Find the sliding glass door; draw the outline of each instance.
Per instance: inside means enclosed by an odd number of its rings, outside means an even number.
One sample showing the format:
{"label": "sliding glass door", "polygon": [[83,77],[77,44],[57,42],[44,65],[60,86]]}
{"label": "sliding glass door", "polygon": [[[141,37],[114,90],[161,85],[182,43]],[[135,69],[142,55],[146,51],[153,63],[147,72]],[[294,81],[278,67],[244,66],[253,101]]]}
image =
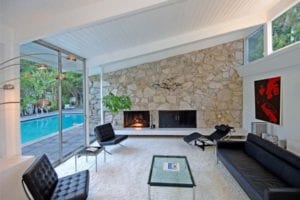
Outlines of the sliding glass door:
{"label": "sliding glass door", "polygon": [[84,112],[84,103],[85,95],[84,90],[85,72],[85,60],[64,50],[42,41],[25,44],[21,46],[21,69],[20,73],[21,101],[21,124],[22,154],[39,156],[45,153],[50,159],[53,164],[56,164],[71,156],[74,151],[85,145],[86,141]]}
{"label": "sliding glass door", "polygon": [[[76,63],[72,60],[62,59],[61,95],[62,109],[62,124],[63,128],[62,133],[62,153],[64,157],[69,155],[81,146],[83,146],[85,141],[84,126],[84,96],[83,92],[84,70],[84,62],[80,60],[76,60]],[[68,55],[62,54],[62,58],[67,58]]]}

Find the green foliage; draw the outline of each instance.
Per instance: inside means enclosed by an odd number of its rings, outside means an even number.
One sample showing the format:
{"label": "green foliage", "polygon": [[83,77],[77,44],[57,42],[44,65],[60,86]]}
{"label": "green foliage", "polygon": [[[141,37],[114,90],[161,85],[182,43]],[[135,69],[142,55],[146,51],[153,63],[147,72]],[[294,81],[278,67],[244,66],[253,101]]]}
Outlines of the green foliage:
{"label": "green foliage", "polygon": [[62,96],[65,97],[65,102],[64,100],[63,104],[68,104],[71,97],[75,97],[77,101],[76,102],[77,104],[81,104],[83,100],[83,77],[81,73],[71,72],[66,72],[65,75],[65,77],[62,83]]}
{"label": "green foliage", "polygon": [[[46,94],[48,93],[52,93],[58,90],[53,89],[57,87],[55,76],[56,78],[57,72],[57,71],[53,69],[39,70],[37,69],[36,64],[34,62],[22,59],[21,62],[20,84],[21,88],[21,109],[23,113],[26,109],[29,104],[35,104],[39,99],[43,99],[46,98]],[[49,99],[51,103],[51,105],[53,100]]]}
{"label": "green foliage", "polygon": [[115,115],[121,111],[123,110],[130,109],[132,104],[130,99],[129,96],[123,95],[119,96],[115,95],[111,92],[109,92],[109,94],[103,97],[103,105],[114,115]]}
{"label": "green foliage", "polygon": [[283,14],[274,20],[272,24],[273,34],[273,50],[276,50],[284,47],[297,41],[300,41],[300,3],[299,3],[293,7]]}
{"label": "green foliage", "polygon": [[[58,82],[56,78],[58,74],[57,68],[49,66],[47,69],[43,70],[37,69],[36,65],[37,63],[27,60],[21,59],[20,85],[21,87],[21,110],[23,114],[27,112],[26,111],[28,105],[34,105],[40,99],[47,99],[51,102],[50,106],[51,110],[57,110],[58,108],[57,102],[58,98]],[[77,99],[76,103],[81,103],[83,98],[83,93],[82,95],[83,87],[82,82],[83,78],[81,73],[71,72],[65,72],[65,77],[62,83],[62,101],[63,105],[68,104],[71,97],[75,97]]]}

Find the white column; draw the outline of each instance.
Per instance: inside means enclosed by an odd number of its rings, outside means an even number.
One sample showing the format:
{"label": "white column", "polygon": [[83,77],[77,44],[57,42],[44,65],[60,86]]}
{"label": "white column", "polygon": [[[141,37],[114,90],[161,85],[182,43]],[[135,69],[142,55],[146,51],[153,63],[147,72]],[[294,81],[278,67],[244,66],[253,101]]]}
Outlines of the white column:
{"label": "white column", "polygon": [[[12,156],[21,155],[20,129],[20,84],[19,80],[20,72],[20,66],[15,64],[19,64],[19,59],[15,59],[0,66],[0,83],[2,88],[3,85],[8,83],[14,85],[15,88],[11,90],[6,90],[0,89],[0,158],[7,158]],[[1,62],[1,63],[6,60],[15,57],[19,56],[19,45],[14,44],[11,41],[6,43],[2,47],[5,53]],[[11,63],[11,67],[5,68]]]}

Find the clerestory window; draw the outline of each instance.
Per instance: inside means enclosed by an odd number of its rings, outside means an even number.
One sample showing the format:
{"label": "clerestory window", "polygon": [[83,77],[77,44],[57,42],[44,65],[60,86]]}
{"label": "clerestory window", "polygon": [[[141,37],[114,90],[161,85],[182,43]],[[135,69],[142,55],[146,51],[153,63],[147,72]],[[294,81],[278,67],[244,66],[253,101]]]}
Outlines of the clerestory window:
{"label": "clerestory window", "polygon": [[282,48],[286,46],[294,43],[298,41],[300,41],[300,3],[299,3],[294,6],[278,17],[272,21],[272,33],[273,49],[274,51]]}
{"label": "clerestory window", "polygon": [[245,58],[247,62],[248,63],[263,57],[264,47],[264,30],[262,25],[261,27],[256,30],[256,31],[252,33],[247,37],[245,41],[246,53],[246,58]]}

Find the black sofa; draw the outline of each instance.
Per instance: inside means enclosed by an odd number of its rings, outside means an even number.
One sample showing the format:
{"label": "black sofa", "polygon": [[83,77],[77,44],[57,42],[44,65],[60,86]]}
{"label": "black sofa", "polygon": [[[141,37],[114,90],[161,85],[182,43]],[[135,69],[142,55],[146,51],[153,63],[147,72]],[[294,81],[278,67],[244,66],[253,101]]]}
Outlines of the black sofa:
{"label": "black sofa", "polygon": [[297,156],[288,151],[281,148],[268,141],[261,138],[253,134],[249,133],[246,141],[217,141],[217,159],[221,161],[228,170],[237,181],[251,199],[258,200],[266,199],[275,200],[300,200],[300,157]]}

